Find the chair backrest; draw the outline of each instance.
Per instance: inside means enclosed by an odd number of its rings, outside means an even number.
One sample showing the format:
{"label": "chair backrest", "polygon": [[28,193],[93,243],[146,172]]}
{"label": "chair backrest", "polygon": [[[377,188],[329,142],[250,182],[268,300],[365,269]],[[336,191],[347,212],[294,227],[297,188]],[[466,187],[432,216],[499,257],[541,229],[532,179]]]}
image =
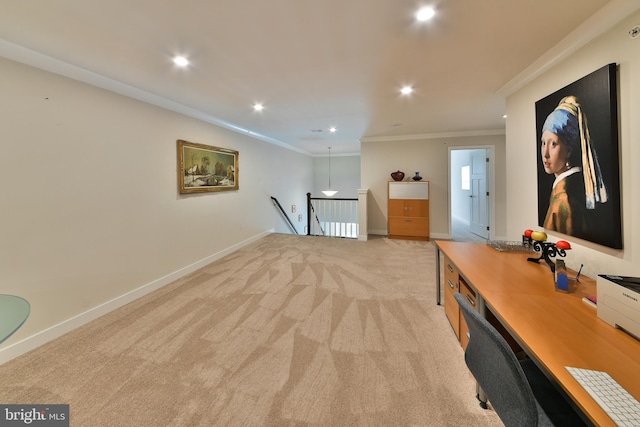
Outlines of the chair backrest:
{"label": "chair backrest", "polygon": [[538,426],[538,412],[535,398],[522,368],[515,355],[507,343],[497,330],[470,305],[460,293],[454,294],[469,329],[469,341],[465,353],[465,360],[467,365],[505,426]]}

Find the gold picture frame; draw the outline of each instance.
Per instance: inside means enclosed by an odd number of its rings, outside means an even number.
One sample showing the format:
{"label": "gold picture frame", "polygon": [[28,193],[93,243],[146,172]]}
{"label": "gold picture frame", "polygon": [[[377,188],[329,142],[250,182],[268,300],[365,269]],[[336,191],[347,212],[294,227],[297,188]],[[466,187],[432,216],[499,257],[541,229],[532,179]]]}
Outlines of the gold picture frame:
{"label": "gold picture frame", "polygon": [[177,140],[178,164],[178,180],[179,192],[183,194],[207,192],[230,191],[239,189],[238,151],[195,143],[182,140]]}

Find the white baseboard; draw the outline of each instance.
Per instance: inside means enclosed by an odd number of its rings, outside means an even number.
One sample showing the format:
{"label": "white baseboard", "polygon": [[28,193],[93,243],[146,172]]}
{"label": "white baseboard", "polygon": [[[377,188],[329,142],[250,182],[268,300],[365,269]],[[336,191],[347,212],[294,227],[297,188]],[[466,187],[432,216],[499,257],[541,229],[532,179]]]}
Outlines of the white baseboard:
{"label": "white baseboard", "polygon": [[368,233],[371,235],[379,235],[384,236],[388,235],[388,233],[386,229],[370,229]]}
{"label": "white baseboard", "polygon": [[430,240],[449,240],[451,239],[451,235],[447,233],[431,233],[430,236]]}
{"label": "white baseboard", "polygon": [[272,233],[273,229],[259,234],[236,244],[156,280],[88,310],[1,349],[0,350],[0,365],[61,336],[102,316],[187,275],[227,255],[232,253],[253,242]]}
{"label": "white baseboard", "polygon": [[[451,235],[443,233],[430,233],[430,240],[449,240],[451,239]],[[385,230],[369,230],[369,234],[371,235],[388,236],[388,232],[385,228]]]}

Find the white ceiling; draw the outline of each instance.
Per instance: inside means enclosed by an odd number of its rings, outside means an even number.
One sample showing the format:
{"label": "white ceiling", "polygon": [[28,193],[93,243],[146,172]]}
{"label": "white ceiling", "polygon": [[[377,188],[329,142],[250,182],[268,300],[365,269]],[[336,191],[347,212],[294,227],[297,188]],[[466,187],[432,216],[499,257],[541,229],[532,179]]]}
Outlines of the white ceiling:
{"label": "white ceiling", "polygon": [[[306,153],[323,155],[331,145],[333,154],[360,152],[360,139],[373,140],[381,137],[412,138],[418,135],[504,133],[504,94],[499,92],[558,43],[588,23],[614,3],[634,3],[627,0],[435,0],[436,17],[420,25],[412,18],[420,1],[390,0],[93,0],[0,0],[0,55],[45,68],[216,123],[245,130],[259,138],[292,147]],[[188,57],[192,64],[186,69],[178,69],[170,60],[177,53]],[[415,92],[407,97],[400,96],[399,89],[406,84],[414,85]],[[260,114],[252,111],[252,103],[259,101],[266,107]],[[339,128],[335,135],[328,131],[330,125]]]}

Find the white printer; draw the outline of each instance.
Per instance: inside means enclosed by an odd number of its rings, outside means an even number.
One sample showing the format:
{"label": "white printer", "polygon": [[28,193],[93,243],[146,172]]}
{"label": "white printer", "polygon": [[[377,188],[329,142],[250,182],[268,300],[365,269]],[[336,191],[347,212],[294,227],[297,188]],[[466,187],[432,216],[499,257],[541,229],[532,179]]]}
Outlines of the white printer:
{"label": "white printer", "polygon": [[640,278],[636,277],[627,277],[612,275],[598,275],[597,280],[597,313],[598,317],[613,326],[622,329],[631,335],[640,340]]}

